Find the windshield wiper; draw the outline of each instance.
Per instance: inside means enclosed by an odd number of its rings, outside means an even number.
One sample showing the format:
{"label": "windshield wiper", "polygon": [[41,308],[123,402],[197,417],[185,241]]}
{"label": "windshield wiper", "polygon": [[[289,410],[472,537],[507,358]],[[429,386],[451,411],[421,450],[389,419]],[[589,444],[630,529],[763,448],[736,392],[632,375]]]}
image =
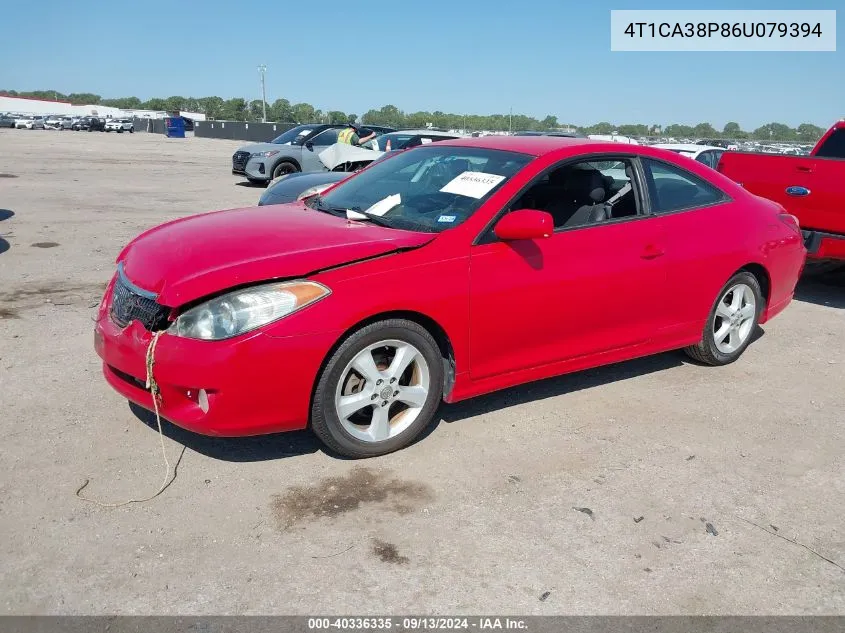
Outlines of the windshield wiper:
{"label": "windshield wiper", "polygon": [[311,199],[310,204],[307,204],[310,208],[339,217],[346,217],[346,210],[344,209],[333,208],[325,205],[322,196],[318,195]]}

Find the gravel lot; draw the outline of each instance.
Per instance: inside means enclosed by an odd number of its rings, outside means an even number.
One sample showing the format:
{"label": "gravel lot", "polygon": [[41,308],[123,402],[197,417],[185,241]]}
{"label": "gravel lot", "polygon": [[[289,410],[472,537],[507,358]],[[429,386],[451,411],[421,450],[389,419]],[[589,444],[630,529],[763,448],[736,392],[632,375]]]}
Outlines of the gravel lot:
{"label": "gravel lot", "polygon": [[74,493],[89,478],[84,494],[109,502],[148,495],[157,489],[164,475],[158,437],[149,415],[135,411],[105,384],[92,345],[92,316],[119,249],[137,233],[160,222],[195,212],[253,205],[261,192],[229,174],[230,155],[240,143],[194,138],[169,140],[157,135],[0,130],[0,406],[3,446],[0,456],[0,606],[9,614],[260,614],[495,613],[522,614],[845,614],[845,571],[822,557],[845,567],[845,458],[845,286],[803,281],[796,302],[770,324],[739,362],[721,369],[691,365],[682,353],[671,353],[534,384],[441,409],[442,420],[425,439],[397,454],[358,463],[331,457],[306,433],[215,441],[167,426],[165,446],[179,473],[173,485],[151,502],[111,509],[84,502]]}

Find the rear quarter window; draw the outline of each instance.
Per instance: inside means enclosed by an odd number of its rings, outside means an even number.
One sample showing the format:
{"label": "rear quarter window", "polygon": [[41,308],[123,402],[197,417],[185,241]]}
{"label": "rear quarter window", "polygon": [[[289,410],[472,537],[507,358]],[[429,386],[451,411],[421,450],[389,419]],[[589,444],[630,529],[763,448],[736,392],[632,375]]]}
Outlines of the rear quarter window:
{"label": "rear quarter window", "polygon": [[652,212],[660,214],[712,205],[727,200],[726,194],[697,176],[677,166],[649,159],[645,159],[643,163],[650,195]]}
{"label": "rear quarter window", "polygon": [[834,158],[845,159],[845,128],[841,128],[834,131],[825,141],[819,149],[815,156],[826,158]]}

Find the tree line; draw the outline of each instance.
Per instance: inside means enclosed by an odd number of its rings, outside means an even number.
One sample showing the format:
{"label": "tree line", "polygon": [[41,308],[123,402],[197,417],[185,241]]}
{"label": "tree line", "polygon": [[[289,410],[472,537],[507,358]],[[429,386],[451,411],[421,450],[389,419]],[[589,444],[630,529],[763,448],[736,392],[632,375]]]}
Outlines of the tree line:
{"label": "tree line", "polygon": [[[544,131],[560,129],[576,129],[587,134],[620,134],[626,136],[641,136],[683,138],[722,138],[742,140],[815,142],[826,130],[810,123],[804,123],[794,128],[778,122],[767,123],[753,130],[742,130],[737,122],[729,122],[720,130],[709,123],[700,123],[694,126],[678,124],[621,124],[601,122],[588,126],[566,125],[551,114],[542,119],[519,114],[500,114],[484,115],[456,114],[433,111],[404,112],[392,104],[369,110],[362,115],[335,110],[323,111],[305,103],[292,103],[285,98],[266,103],[266,117],[268,121],[288,123],[306,123],[319,122],[334,123],[357,122],[384,125],[399,128],[420,128],[430,126],[439,128],[481,131]],[[80,105],[98,105],[127,109],[200,112],[210,119],[241,121],[261,121],[263,117],[262,100],[248,101],[242,98],[196,97],[171,96],[166,98],[154,98],[144,101],[136,97],[106,98],[90,93],[78,93],[64,94],[58,91],[44,90],[22,92],[0,90],[1,96],[15,96],[64,101]]]}

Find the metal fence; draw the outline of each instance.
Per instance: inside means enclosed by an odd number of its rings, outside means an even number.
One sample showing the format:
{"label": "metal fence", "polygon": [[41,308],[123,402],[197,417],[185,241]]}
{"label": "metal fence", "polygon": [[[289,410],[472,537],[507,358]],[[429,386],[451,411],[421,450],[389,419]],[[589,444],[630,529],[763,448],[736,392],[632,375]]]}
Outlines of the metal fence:
{"label": "metal fence", "polygon": [[295,123],[271,123],[227,121],[194,121],[194,136],[199,137],[260,142],[267,142],[295,126]]}

